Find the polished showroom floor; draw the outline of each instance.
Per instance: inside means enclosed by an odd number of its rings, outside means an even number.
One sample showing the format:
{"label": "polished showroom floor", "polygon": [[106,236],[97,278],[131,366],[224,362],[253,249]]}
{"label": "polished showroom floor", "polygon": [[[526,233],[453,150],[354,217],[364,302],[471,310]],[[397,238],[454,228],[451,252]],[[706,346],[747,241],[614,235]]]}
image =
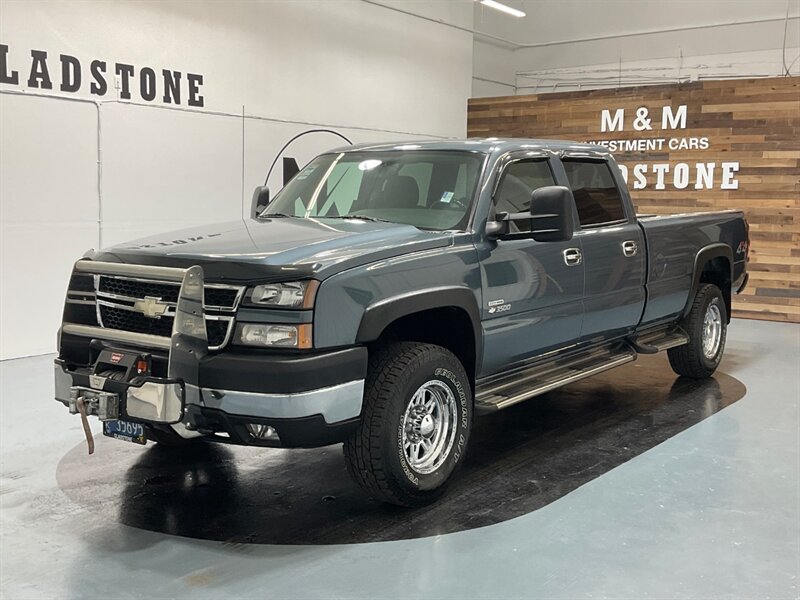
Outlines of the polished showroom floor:
{"label": "polished showroom floor", "polygon": [[674,378],[662,356],[651,357],[479,421],[465,468],[442,503],[412,512],[388,508],[364,499],[346,478],[338,447],[297,452],[203,446],[194,453],[169,453],[99,438],[96,455],[87,458],[79,421],[52,399],[52,355],[0,362],[0,598],[196,597],[338,598],[797,598],[800,572],[800,325],[735,320],[731,325],[724,362],[714,380],[698,383]]}

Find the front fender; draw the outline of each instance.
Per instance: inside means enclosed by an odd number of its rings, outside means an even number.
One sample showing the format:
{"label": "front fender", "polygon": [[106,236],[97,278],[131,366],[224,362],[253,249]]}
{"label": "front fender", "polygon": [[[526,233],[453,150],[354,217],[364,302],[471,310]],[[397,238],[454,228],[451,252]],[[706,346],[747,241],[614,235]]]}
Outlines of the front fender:
{"label": "front fender", "polygon": [[481,347],[480,340],[481,331],[480,322],[480,312],[473,291],[465,287],[453,286],[419,290],[409,293],[385,299],[368,306],[365,310],[361,320],[356,339],[357,343],[367,343],[377,340],[385,329],[393,322],[402,317],[432,309],[454,307],[462,309],[469,315],[477,348]]}
{"label": "front fender", "polygon": [[476,251],[469,236],[463,233],[453,246],[414,253],[347,270],[324,280],[318,289],[314,312],[314,339],[316,348],[332,348],[369,343],[378,339],[387,326],[398,319],[417,312],[454,306],[469,322],[469,331],[463,333],[477,336],[476,348],[480,350],[482,337],[480,333],[481,275]]}

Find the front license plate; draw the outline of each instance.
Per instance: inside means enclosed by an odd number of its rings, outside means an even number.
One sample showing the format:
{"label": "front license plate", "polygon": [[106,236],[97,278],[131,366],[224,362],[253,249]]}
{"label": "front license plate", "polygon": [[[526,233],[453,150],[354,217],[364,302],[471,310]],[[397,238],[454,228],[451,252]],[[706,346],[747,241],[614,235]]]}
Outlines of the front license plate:
{"label": "front license plate", "polygon": [[103,421],[103,434],[106,436],[143,445],[147,443],[143,425],[138,423],[134,423],[120,420]]}

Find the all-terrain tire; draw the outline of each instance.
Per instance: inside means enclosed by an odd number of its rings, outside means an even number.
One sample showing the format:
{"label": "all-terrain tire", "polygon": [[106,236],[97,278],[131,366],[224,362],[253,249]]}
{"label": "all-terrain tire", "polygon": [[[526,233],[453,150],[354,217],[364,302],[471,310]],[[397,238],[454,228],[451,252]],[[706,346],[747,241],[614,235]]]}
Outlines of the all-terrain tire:
{"label": "all-terrain tire", "polygon": [[[437,345],[409,342],[389,343],[371,354],[365,391],[360,427],[344,444],[344,455],[348,471],[357,484],[372,497],[384,502],[407,507],[426,505],[442,495],[453,474],[463,461],[468,443],[473,414],[471,386],[463,365],[451,352]],[[419,457],[411,445],[411,440],[418,440],[421,427],[413,428],[420,422],[421,407],[416,413],[421,398],[438,397],[449,410],[430,414],[451,414],[447,427],[437,425],[445,419],[428,419],[426,428],[448,433],[432,434],[426,439],[434,449],[438,446],[433,440],[452,439],[452,444],[443,444],[441,453],[430,452],[440,458],[429,465],[420,465],[420,473],[411,462]]]}
{"label": "all-terrain tire", "polygon": [[[710,377],[720,364],[725,345],[727,328],[727,311],[722,294],[718,287],[712,284],[702,284],[698,289],[689,313],[682,325],[690,338],[687,344],[669,349],[668,354],[670,365],[675,373],[682,376],[698,379]],[[704,350],[704,340],[708,339],[708,322],[706,317],[710,315],[714,317],[718,317],[720,330],[718,342],[712,345],[715,349],[708,355]]]}

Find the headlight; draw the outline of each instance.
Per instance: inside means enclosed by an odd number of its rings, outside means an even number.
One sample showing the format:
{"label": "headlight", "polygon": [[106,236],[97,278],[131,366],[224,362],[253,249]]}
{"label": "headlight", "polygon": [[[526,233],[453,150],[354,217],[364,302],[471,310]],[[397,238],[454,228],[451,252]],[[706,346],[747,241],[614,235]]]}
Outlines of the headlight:
{"label": "headlight", "polygon": [[312,308],[316,291],[319,284],[316,280],[307,280],[309,281],[288,282],[265,284],[252,288],[249,298],[250,302],[257,305],[273,307],[292,308]]}
{"label": "headlight", "polygon": [[245,324],[237,325],[235,341],[242,345],[261,347],[275,347],[307,349],[312,347],[312,329],[310,324],[293,325],[281,324]]}

